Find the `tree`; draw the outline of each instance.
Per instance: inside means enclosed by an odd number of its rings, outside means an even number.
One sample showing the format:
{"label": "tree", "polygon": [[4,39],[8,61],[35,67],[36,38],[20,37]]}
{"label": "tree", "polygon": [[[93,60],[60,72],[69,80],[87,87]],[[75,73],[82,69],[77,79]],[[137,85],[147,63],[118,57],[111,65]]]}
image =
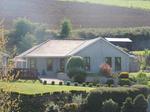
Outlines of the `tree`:
{"label": "tree", "polygon": [[37,24],[33,22],[32,22],[29,20],[24,18],[20,18],[14,21],[14,25],[13,30],[9,31],[6,36],[7,36],[8,40],[7,46],[7,50],[12,54],[13,49],[17,48],[16,51],[17,54],[16,55],[21,53],[27,50],[32,47],[36,44],[38,44],[48,39],[49,37],[50,39],[50,32],[47,31],[47,27],[46,26],[41,24]]}
{"label": "tree", "polygon": [[85,68],[84,59],[82,57],[78,56],[73,56],[69,58],[66,65],[66,69],[67,73],[70,78],[74,79],[74,81],[81,82],[83,82],[85,79],[86,75]]}
{"label": "tree", "polygon": [[136,96],[134,100],[133,99],[133,103],[134,111],[137,112],[146,112],[148,107],[148,102],[145,98],[144,95],[140,94],[141,95]]}
{"label": "tree", "polygon": [[118,104],[111,99],[104,101],[102,105],[102,112],[118,112]]}
{"label": "tree", "polygon": [[61,29],[60,38],[67,38],[71,35],[72,25],[71,27],[71,22],[68,20],[64,20],[62,24],[61,25]]}
{"label": "tree", "polygon": [[133,105],[132,98],[128,97],[129,98],[126,98],[125,102],[124,102],[122,107],[121,108],[121,112],[134,112],[133,107]]}

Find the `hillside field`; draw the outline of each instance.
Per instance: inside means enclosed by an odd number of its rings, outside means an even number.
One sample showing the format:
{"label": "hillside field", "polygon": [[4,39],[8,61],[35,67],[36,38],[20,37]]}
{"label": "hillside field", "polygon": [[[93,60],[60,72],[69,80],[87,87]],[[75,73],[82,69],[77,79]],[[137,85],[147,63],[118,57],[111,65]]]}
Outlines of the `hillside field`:
{"label": "hillside field", "polygon": [[83,2],[84,3],[85,2],[99,4],[110,5],[123,7],[134,8],[146,9],[150,9],[150,0],[61,0],[64,1],[68,1]]}
{"label": "hillside field", "polygon": [[[3,18],[5,19],[5,27],[9,29],[10,28],[12,28],[13,20],[17,19],[18,18],[27,18],[35,22],[47,24],[49,28],[53,29],[57,29],[60,28],[60,25],[63,19],[68,18],[66,19],[70,19],[73,25],[73,29],[82,28],[105,28],[132,27],[137,27],[150,26],[150,10],[145,10],[130,8],[120,7],[116,7],[120,4],[121,6],[121,4],[125,5],[124,1],[132,1],[130,0],[80,0],[81,2],[74,2],[55,0],[43,0],[45,1],[39,0],[1,0],[0,5],[0,19]],[[137,6],[145,6],[145,7],[150,4],[150,1],[141,1],[139,0],[139,5],[133,4]],[[101,2],[107,2],[107,3],[106,5],[102,4],[90,4],[93,3],[99,3]],[[111,3],[116,4],[116,6],[110,6],[108,3]],[[90,1],[90,3],[86,2],[82,3],[83,1]],[[135,3],[138,0],[134,0]],[[142,5],[142,3],[145,3],[145,5]]]}

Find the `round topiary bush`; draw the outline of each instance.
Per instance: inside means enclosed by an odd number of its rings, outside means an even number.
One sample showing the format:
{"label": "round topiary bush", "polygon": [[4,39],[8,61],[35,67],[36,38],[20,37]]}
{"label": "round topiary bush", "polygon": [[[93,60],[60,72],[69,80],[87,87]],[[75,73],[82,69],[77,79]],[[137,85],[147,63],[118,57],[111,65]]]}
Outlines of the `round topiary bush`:
{"label": "round topiary bush", "polygon": [[66,85],[69,86],[71,85],[71,82],[69,81],[67,81]]}
{"label": "round topiary bush", "polygon": [[45,79],[43,82],[43,85],[46,85],[47,83],[47,81]]}
{"label": "round topiary bush", "polygon": [[52,80],[51,85],[55,85],[55,81],[53,81]]}
{"label": "round topiary bush", "polygon": [[84,59],[82,57],[78,56],[73,56],[69,58],[67,62],[66,67],[67,74],[69,77],[70,78],[74,80],[76,82],[77,82],[81,83],[85,81],[86,77],[85,66]]}
{"label": "round topiary bush", "polygon": [[76,83],[75,81],[74,86],[78,86],[79,85],[77,81]]}
{"label": "round topiary bush", "polygon": [[93,87],[93,83],[89,83],[88,87],[89,85],[89,87]]}
{"label": "round topiary bush", "polygon": [[85,87],[86,85],[86,83],[83,83],[82,86]]}

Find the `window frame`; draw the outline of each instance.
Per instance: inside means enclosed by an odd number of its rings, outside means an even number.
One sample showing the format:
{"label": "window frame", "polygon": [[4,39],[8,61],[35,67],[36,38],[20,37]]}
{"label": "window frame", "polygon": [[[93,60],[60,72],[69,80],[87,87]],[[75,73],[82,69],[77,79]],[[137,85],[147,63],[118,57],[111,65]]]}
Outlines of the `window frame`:
{"label": "window frame", "polygon": [[[105,57],[105,63],[109,65],[111,68],[112,66],[112,57]],[[109,59],[111,60],[107,60],[108,59]],[[110,63],[108,62],[110,61]]]}
{"label": "window frame", "polygon": [[[30,69],[36,69],[36,65],[37,63],[35,58],[30,58]],[[32,62],[33,62],[33,63],[32,64]]]}
{"label": "window frame", "polygon": [[[115,57],[115,71],[121,71],[122,69],[122,61],[121,57]],[[120,64],[118,60],[118,58],[120,60]],[[117,61],[118,61],[118,62],[117,63]],[[119,65],[118,66],[118,64],[119,64]]]}
{"label": "window frame", "polygon": [[91,58],[87,56],[85,58],[84,56],[85,69],[86,71],[90,71],[91,69]]}
{"label": "window frame", "polygon": [[65,71],[65,59],[64,58],[60,58],[60,71],[63,72]]}
{"label": "window frame", "polygon": [[[47,58],[47,64],[46,68],[47,66],[47,71],[52,71],[53,69],[53,59],[51,58]],[[51,61],[51,65],[48,64],[50,64],[49,61],[50,59]]]}

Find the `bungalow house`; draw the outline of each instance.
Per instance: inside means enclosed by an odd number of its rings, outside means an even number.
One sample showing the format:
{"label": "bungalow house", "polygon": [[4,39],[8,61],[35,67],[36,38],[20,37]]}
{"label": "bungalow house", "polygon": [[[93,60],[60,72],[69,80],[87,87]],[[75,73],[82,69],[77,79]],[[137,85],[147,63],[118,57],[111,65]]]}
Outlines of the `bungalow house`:
{"label": "bungalow house", "polygon": [[40,75],[41,74],[45,73],[44,74],[50,77],[52,77],[57,74],[55,73],[61,72],[59,71],[65,72],[65,65],[67,61],[68,58],[72,56],[80,56],[84,58],[86,63],[86,71],[88,72],[95,73],[99,72],[99,66],[104,63],[108,63],[112,68],[113,73],[114,72],[129,71],[127,72],[133,71],[137,71],[138,69],[137,64],[136,57],[124,51],[120,48],[111,43],[105,39],[100,37],[98,38],[87,40],[49,40],[30,49],[16,57],[16,67],[19,68],[23,68],[36,69]]}

